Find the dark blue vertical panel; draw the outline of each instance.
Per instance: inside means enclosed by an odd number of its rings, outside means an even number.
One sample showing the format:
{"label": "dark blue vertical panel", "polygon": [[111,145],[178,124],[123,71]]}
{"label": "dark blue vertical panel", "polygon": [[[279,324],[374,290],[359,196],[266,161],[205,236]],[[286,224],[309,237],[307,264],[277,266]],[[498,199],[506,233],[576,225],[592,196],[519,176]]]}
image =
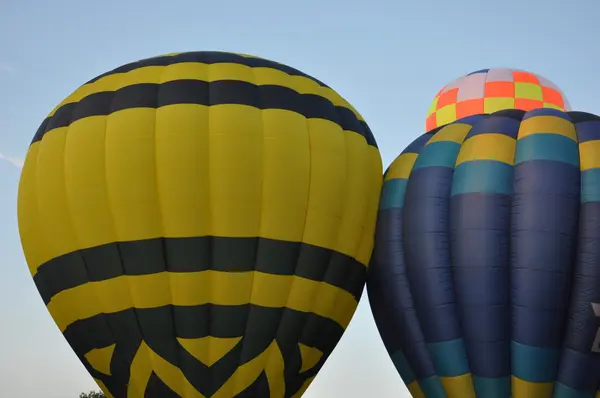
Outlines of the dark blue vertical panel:
{"label": "dark blue vertical panel", "polygon": [[401,349],[417,379],[422,379],[435,375],[433,365],[425,346],[425,341],[416,314],[410,287],[406,274],[402,233],[402,208],[392,208],[380,212],[377,225],[377,236],[385,237],[385,241],[381,240],[377,241],[371,263],[367,288],[375,321],[389,354],[393,355]]}
{"label": "dark blue vertical panel", "polygon": [[449,226],[449,200],[454,165],[461,145],[455,141],[463,130],[462,138],[468,132],[463,127],[451,125],[440,131],[448,140],[440,139],[434,143],[430,141],[420,154],[416,162],[407,186],[404,211],[404,234],[406,267],[418,318],[421,325],[429,353],[432,358],[436,372],[441,377],[458,377],[470,373],[459,325],[450,263]]}
{"label": "dark blue vertical panel", "polygon": [[[367,280],[367,290],[375,321],[386,348],[405,383],[409,384],[415,380],[430,380],[435,377],[435,372],[431,359],[425,346],[425,341],[415,311],[411,290],[406,273],[403,232],[403,210],[407,178],[387,179],[384,183],[377,223],[375,245]],[[411,143],[401,154],[418,154],[433,134],[424,134]]]}
{"label": "dark blue vertical panel", "polygon": [[506,195],[478,193],[456,195],[452,198],[450,216],[452,228],[452,260],[457,298],[471,372],[476,376],[491,378],[510,377],[510,315],[509,288],[510,284],[508,268],[509,254],[510,196]]}
{"label": "dark blue vertical panel", "polygon": [[512,328],[512,374],[518,378],[531,383],[554,382],[557,372],[570,292],[572,267],[574,262],[578,219],[580,188],[579,158],[577,144],[566,132],[550,134],[546,133],[560,123],[558,116],[539,116],[535,125],[530,120],[528,135],[518,139],[515,163],[515,175],[511,230],[511,284]]}
{"label": "dark blue vertical panel", "polygon": [[456,294],[462,330],[476,395],[482,398],[504,398],[510,394],[511,389],[510,342],[511,338],[510,319],[509,241],[510,233],[511,198],[513,189],[513,165],[515,143],[522,113],[510,116],[494,114],[474,125],[467,136],[463,162],[456,167],[452,188],[450,216],[452,264]]}
{"label": "dark blue vertical panel", "polygon": [[578,114],[580,121],[575,120],[576,131],[580,142],[581,174],[581,200],[579,220],[578,250],[571,290],[569,314],[557,382],[568,388],[584,392],[590,397],[594,396],[600,382],[600,347],[593,346],[600,326],[600,317],[593,312],[593,303],[600,303],[600,169],[589,163],[590,159],[600,157],[600,147],[596,146],[600,141],[600,122],[595,115]]}
{"label": "dark blue vertical panel", "polygon": [[523,111],[506,110],[495,113],[475,124],[465,139],[465,154],[461,156],[462,162],[456,167],[452,187],[451,208],[450,212],[452,265],[461,325],[476,394],[478,398],[506,398],[511,393],[510,368],[510,299],[509,260],[510,220],[513,185],[513,163],[516,140]]}
{"label": "dark blue vertical panel", "polygon": [[404,225],[404,236],[407,273],[423,331],[427,342],[442,342],[460,338],[460,333],[456,311],[449,254],[448,224],[449,200],[452,174],[453,170],[445,167],[428,167],[414,170],[409,181],[405,198]]}

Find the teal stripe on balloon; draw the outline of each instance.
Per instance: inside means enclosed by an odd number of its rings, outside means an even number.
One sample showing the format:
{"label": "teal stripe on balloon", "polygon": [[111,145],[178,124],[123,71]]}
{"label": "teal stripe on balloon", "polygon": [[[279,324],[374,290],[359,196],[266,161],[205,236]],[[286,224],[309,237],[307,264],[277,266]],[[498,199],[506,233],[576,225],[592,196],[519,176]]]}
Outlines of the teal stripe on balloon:
{"label": "teal stripe on balloon", "polygon": [[437,375],[441,377],[455,377],[469,373],[469,367],[464,342],[462,339],[456,339],[451,341],[432,343],[427,343],[426,346],[433,362]]}
{"label": "teal stripe on balloon", "polygon": [[553,398],[595,398],[595,391],[583,391],[574,389],[563,384],[556,382],[554,389]]}
{"label": "teal stripe on balloon", "polygon": [[402,208],[404,204],[404,200],[408,179],[390,179],[385,182],[382,189],[381,197],[379,207],[380,210],[385,210],[393,208]]}
{"label": "teal stripe on balloon", "polygon": [[579,168],[579,156],[578,143],[571,139],[562,135],[546,133],[537,133],[517,140],[517,144],[515,158],[515,165],[530,160],[545,160],[556,161],[570,164]]}
{"label": "teal stripe on balloon", "polygon": [[522,380],[537,383],[554,382],[559,363],[561,350],[560,348],[552,348],[531,346],[512,341],[511,344],[512,363],[513,375]]}
{"label": "teal stripe on balloon", "polygon": [[494,378],[480,377],[473,374],[473,381],[475,393],[477,398],[506,398],[511,396],[511,381],[509,377]]}
{"label": "teal stripe on balloon", "polygon": [[418,381],[420,387],[426,398],[447,398],[447,396],[440,380],[437,376],[432,376]]}
{"label": "teal stripe on balloon", "polygon": [[415,375],[406,358],[404,354],[400,349],[391,355],[392,362],[393,362],[395,367],[405,384],[408,385],[416,379]]}
{"label": "teal stripe on balloon", "polygon": [[448,141],[441,141],[437,142],[434,142],[425,146],[421,151],[414,165],[413,170],[425,167],[443,167],[454,168],[460,148],[460,144]]}
{"label": "teal stripe on balloon", "polygon": [[456,167],[453,178],[451,196],[469,193],[488,193],[510,195],[513,191],[513,167],[505,163],[491,160],[475,160],[462,163]]}
{"label": "teal stripe on balloon", "polygon": [[594,202],[600,202],[600,169],[589,169],[581,172],[581,203]]}

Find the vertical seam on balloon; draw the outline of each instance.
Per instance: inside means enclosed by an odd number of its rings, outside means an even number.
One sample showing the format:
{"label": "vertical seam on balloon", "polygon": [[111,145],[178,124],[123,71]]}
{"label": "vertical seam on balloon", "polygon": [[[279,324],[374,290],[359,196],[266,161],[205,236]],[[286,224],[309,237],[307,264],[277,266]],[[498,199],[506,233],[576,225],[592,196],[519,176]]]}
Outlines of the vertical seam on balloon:
{"label": "vertical seam on balloon", "polygon": [[[117,341],[115,333],[113,328],[109,321],[107,314],[103,313],[102,312],[101,316],[105,323],[112,336],[112,339],[116,347],[116,345]],[[104,152],[106,155],[106,136],[107,134],[106,129],[106,125],[108,121],[108,119],[106,119],[104,131],[105,143],[104,148]],[[111,363],[112,365],[112,360],[115,359],[114,353],[111,359]],[[106,171],[106,162],[106,161],[104,161],[104,167]],[[100,297],[96,291],[96,297],[98,298]],[[91,281],[88,274],[88,281],[91,282]],[[87,273],[87,265],[86,267],[86,275]],[[106,172],[105,173],[105,180],[106,178]],[[114,223],[113,225],[113,231],[114,229]],[[86,356],[82,356],[83,359]]]}
{"label": "vertical seam on balloon", "polygon": [[[254,281],[258,264],[259,254],[263,237],[262,232],[262,228],[264,212],[264,189],[265,183],[264,179],[265,173],[265,162],[264,158],[265,146],[264,142],[265,138],[264,105],[265,102],[263,96],[262,87],[254,68],[250,66],[250,73],[254,82],[258,94],[259,102],[259,109],[258,109],[260,124],[260,143],[261,141],[260,154],[261,165],[260,172],[260,182],[261,186],[260,195],[260,204],[257,230],[256,247],[254,253],[254,272],[252,272],[252,286],[250,290],[250,295],[249,302],[252,302],[252,298],[255,286]],[[271,391],[271,381],[269,380],[265,371],[269,362],[273,359],[271,345],[270,343],[267,349],[269,352],[266,356],[263,368],[269,389],[269,394]],[[276,344],[276,338],[281,325],[281,318],[283,317],[284,309],[281,309],[277,329],[272,339]]]}
{"label": "vertical seam on balloon", "polygon": [[[319,283],[319,287],[326,285],[325,278],[328,272],[332,269],[331,265],[333,257],[336,251],[334,248],[337,246],[339,240],[341,227],[345,211],[345,205],[340,206],[342,213],[339,220],[333,243],[327,252],[328,254],[327,267],[325,268],[320,276],[321,282]],[[345,153],[346,163],[345,172],[344,185],[348,186],[347,180],[348,172],[348,142],[346,132],[343,128],[341,123],[338,124],[341,131],[343,144],[343,149]],[[327,358],[331,355],[335,346],[339,343],[338,339],[328,353],[324,353],[315,367],[320,366],[322,367]],[[343,289],[340,289],[335,292],[332,304],[332,308],[339,308],[336,304],[338,303],[341,297]],[[341,122],[343,115],[335,105],[336,104],[331,103],[332,106],[340,122]],[[343,195],[342,203],[347,204],[347,195]],[[313,303],[318,297],[320,293],[314,294],[313,292]],[[343,325],[343,331],[345,332],[349,324]],[[345,283],[348,279],[348,272],[345,278],[343,278]],[[346,193],[344,188],[342,193]],[[356,311],[356,306],[353,310]],[[340,284],[343,286],[346,284]]]}
{"label": "vertical seam on balloon", "polygon": [[[355,260],[363,246],[364,240],[369,239],[371,240],[371,253],[367,263],[362,265],[365,267],[365,280],[366,282],[366,277],[373,254],[375,239],[374,237],[377,217],[380,200],[383,187],[383,174],[381,177],[381,184],[379,185],[379,189],[372,189],[368,180],[371,179],[370,172],[363,177],[367,180],[365,183],[368,193],[363,214],[362,223],[362,229],[359,235],[358,242],[357,240],[358,247],[354,257]],[[375,225],[371,234],[365,236],[365,231],[367,226],[369,215],[369,208],[374,205],[372,203],[375,198],[377,209],[374,221]],[[372,162],[370,155],[371,148],[367,141],[367,146],[363,148],[363,152],[366,152],[366,156],[368,163]],[[381,160],[381,155],[379,150],[377,147],[373,147],[377,152],[381,166],[383,166]],[[365,121],[366,129],[370,129],[367,124],[366,119]],[[384,176],[388,171],[387,169],[383,172]],[[362,292],[358,302],[359,303],[362,296]]]}
{"label": "vertical seam on balloon", "polygon": [[[149,349],[144,350],[147,354],[149,361],[152,365],[152,373],[155,373],[156,363],[155,356],[151,354],[153,350],[150,344],[150,342],[145,339],[144,330],[137,316],[137,305],[135,302],[134,304],[136,316],[136,320],[138,320],[138,324],[143,337],[144,342]],[[157,180],[155,178],[156,200],[156,209],[159,214],[155,215],[158,220],[159,224],[160,223],[158,240],[162,240],[162,237],[160,235],[162,231],[162,224],[160,204],[159,197],[159,192],[157,184]],[[153,154],[154,156],[156,152],[155,145],[156,136],[155,132],[156,126],[156,116],[157,108],[151,109],[153,113],[154,123],[152,134],[154,142]],[[155,95],[156,106],[158,106],[158,95],[160,84],[157,83],[154,95]],[[151,173],[156,176],[155,166],[153,170],[147,170]],[[160,73],[158,77],[158,83],[160,83]],[[154,162],[157,161],[155,157]],[[129,279],[127,279],[127,280],[129,284]],[[133,295],[132,300],[133,302]],[[147,390],[147,383],[146,388]],[[169,291],[170,294],[170,288]]]}
{"label": "vertical seam on balloon", "polygon": [[[299,265],[300,265],[301,254],[305,247],[305,237],[312,187],[312,151],[311,130],[308,118],[304,115],[302,115],[306,131],[308,146],[308,188],[306,198],[306,202],[303,227],[301,240],[298,243],[298,251],[294,268],[294,275],[297,275]],[[304,325],[300,326],[297,341],[305,333],[312,313],[306,313]],[[290,288],[290,292],[292,291],[293,285],[296,280],[294,276]],[[318,298],[318,293],[312,292],[313,302],[316,295]],[[296,349],[299,349],[298,343],[296,343]],[[303,97],[300,97],[301,102]],[[287,306],[287,300],[286,302],[286,308]],[[312,304],[309,308],[312,308]],[[300,370],[302,365],[300,365]],[[289,294],[288,299],[289,301]]]}
{"label": "vertical seam on balloon", "polygon": [[[572,313],[573,297],[574,288],[577,282],[575,276],[576,276],[579,263],[580,249],[579,240],[581,224],[581,203],[582,198],[581,191],[584,183],[582,178],[583,171],[579,167],[580,184],[579,193],[580,197],[578,209],[577,232],[573,238],[575,242],[572,262],[570,287],[568,293],[568,305],[566,309],[565,323],[563,326],[563,336],[560,349],[561,352],[556,373],[555,380],[553,381],[554,389],[559,382],[558,378],[564,365],[564,360],[563,353],[571,348],[566,346],[567,335],[569,324],[573,321],[570,319],[570,314]],[[563,111],[568,117],[574,128],[575,136],[576,139],[580,165],[581,165],[581,155],[579,134],[576,123],[573,122],[568,112]]]}
{"label": "vertical seam on balloon", "polygon": [[[205,153],[207,157],[206,160],[207,168],[206,166],[207,179],[206,179],[208,195],[207,196],[207,211],[206,215],[209,222],[208,236],[209,240],[208,259],[209,272],[211,276],[205,287],[209,292],[208,296],[210,299],[207,305],[207,312],[206,319],[208,326],[208,336],[211,336],[212,326],[212,321],[211,312],[213,304],[216,300],[214,300],[214,287],[212,281],[213,272],[211,271],[215,268],[214,259],[215,238],[214,233],[214,220],[212,211],[211,178],[211,131],[210,126],[211,108],[211,72],[213,68],[213,64],[207,63],[206,72],[207,77],[206,112],[206,143],[207,149]],[[214,378],[211,378],[209,383],[213,383]],[[208,345],[210,351],[210,342]]]}
{"label": "vertical seam on balloon", "polygon": [[[82,252],[83,248],[79,239],[78,238],[77,230],[73,221],[72,211],[70,210],[66,176],[66,165],[67,143],[69,132],[73,123],[69,122],[65,132],[65,139],[63,149],[63,178],[65,198],[65,206],[71,226],[76,245],[75,244],[77,254],[81,259],[83,268],[87,278],[87,283],[92,283],[89,273],[88,265]],[[114,341],[116,344],[115,334],[105,314],[101,315],[108,329],[111,333]],[[71,121],[76,108],[82,103],[78,102],[71,110]],[[97,300],[101,302],[97,289],[93,289]],[[90,364],[90,368],[96,370],[85,358],[85,354],[80,357]]]}
{"label": "vertical seam on balloon", "polygon": [[[581,224],[581,186],[583,185],[581,169],[579,166],[579,176],[580,180],[579,187],[579,201],[577,209],[577,230],[572,238],[574,242],[573,248],[574,248],[571,261],[572,266],[570,270],[571,275],[570,276],[571,280],[570,287],[568,291],[568,304],[565,310],[565,318],[566,322],[562,325],[563,329],[562,334],[563,334],[561,344],[561,354],[559,359],[554,382],[554,389],[556,387],[563,362],[563,358],[562,353],[565,348],[566,350],[565,342],[567,335],[567,327],[569,319],[570,309],[570,305],[572,301],[573,291],[574,291],[573,286],[575,282],[574,278],[576,270],[580,246],[578,240],[579,232]],[[564,112],[573,126],[579,159],[580,165],[581,163],[580,157],[581,155],[579,144],[579,137],[577,127],[570,117],[567,112]]]}
{"label": "vertical seam on balloon", "polygon": [[[509,337],[508,360],[510,372],[509,376],[511,381],[510,384],[510,393],[514,394],[513,376],[514,378],[512,343],[514,338],[513,327],[514,322],[513,299],[513,293],[512,295],[513,285],[512,265],[513,263],[513,216],[514,206],[516,171],[516,158],[518,147],[519,130],[520,130],[522,121],[526,114],[525,111],[521,116],[515,138],[514,155],[513,153],[512,175],[510,201],[510,206],[508,220],[508,260],[507,266],[508,294],[508,304],[510,324],[509,331]],[[514,86],[514,74],[511,72],[512,81]]]}
{"label": "vertical seam on balloon", "polygon": [[[116,249],[120,263],[123,277],[129,288],[126,290],[130,298],[132,305],[131,310],[137,326],[141,340],[140,344],[137,348],[136,355],[142,347],[141,343],[145,341],[143,331],[137,315],[136,306],[133,295],[131,293],[131,285],[126,275],[125,264],[121,250],[118,233],[118,229],[115,222],[115,217],[113,207],[111,204],[110,185],[107,166],[108,150],[107,144],[108,140],[108,126],[112,109],[114,109],[114,103],[118,90],[112,92],[111,102],[106,120],[104,140],[105,140],[104,151],[104,158],[105,176],[107,191],[107,199],[108,211],[113,229]],[[127,385],[127,390],[129,390],[129,385],[136,381],[132,380],[131,367],[131,363],[129,363],[127,367],[129,374],[129,379]],[[149,350],[143,350],[151,362],[152,360]],[[121,82],[125,76],[121,74],[120,78]],[[144,388],[140,384],[137,388]]]}
{"label": "vertical seam on balloon", "polygon": [[[426,365],[430,366],[433,371],[432,375],[425,378],[415,373],[415,380],[426,396],[426,390],[422,382],[423,381],[428,378],[434,378],[441,383],[440,379],[433,364],[433,361],[426,347],[426,342],[421,322],[419,318],[415,302],[413,291],[411,287],[410,279],[408,271],[408,259],[406,255],[406,246],[405,233],[406,217],[403,215],[409,211],[405,200],[402,209],[402,223],[400,226],[400,231],[403,261],[403,272],[407,281],[406,288],[410,294],[410,301],[416,328],[418,329],[418,333],[417,337],[422,341],[423,359],[428,360],[425,365],[422,360],[419,367]],[[435,133],[443,128],[438,127],[438,130],[432,134],[419,150],[411,171],[411,175],[414,170],[414,165],[418,161],[418,157],[422,154],[422,151],[425,146],[435,135]],[[404,198],[406,198],[410,182],[410,173],[407,179],[407,188],[404,194]],[[401,345],[401,349],[404,353],[406,347],[403,340]]]}
{"label": "vertical seam on balloon", "polygon": [[[410,287],[412,284],[411,278],[408,271],[409,263],[406,253],[406,242],[404,238],[405,236],[406,223],[405,221],[408,217],[403,216],[409,211],[405,201],[402,210],[402,232],[401,230],[404,262],[404,271],[406,276],[407,288],[410,292],[411,301],[414,312],[414,318],[418,327],[419,333],[418,337],[422,338],[423,346],[423,355],[428,361],[428,365],[430,365],[433,372],[431,376],[424,378],[419,378],[415,377],[415,379],[426,396],[427,396],[424,386],[421,382],[429,378],[435,378],[443,392],[446,394],[447,392],[442,383],[430,351],[427,347],[428,343],[424,333],[421,318],[419,315],[419,310],[416,305],[413,293]],[[414,171],[414,167],[426,146],[435,136],[435,135],[455,122],[451,122],[437,128],[419,150],[417,157],[407,181],[407,188],[405,194],[405,198],[409,191],[410,178]]]}
{"label": "vertical seam on balloon", "polygon": [[[348,179],[348,170],[351,159],[349,159],[349,143],[347,133],[343,128],[340,122],[340,128],[342,133],[343,149],[345,153],[345,168],[343,196],[341,208],[342,212],[335,235],[335,248],[339,242],[342,223],[346,215],[345,212],[348,205],[348,199],[347,190],[349,186]],[[329,256],[328,265],[321,278],[324,281],[328,273],[332,269],[331,263],[336,250],[331,249],[329,252]],[[343,290],[341,289],[336,291],[333,302],[333,307],[335,308],[341,297]],[[343,116],[339,109],[332,104],[339,120],[342,120]],[[358,249],[354,252],[354,257],[356,257],[362,240],[362,235],[360,235],[358,241],[356,242]],[[346,283],[352,274],[346,273],[343,279]],[[364,126],[361,125],[364,134],[365,143],[366,141],[366,134]],[[353,312],[355,312],[361,297],[359,297]],[[343,327],[344,331],[349,327],[349,323]],[[347,285],[343,282],[342,286]],[[354,116],[352,117],[356,117],[359,123],[358,117]],[[362,231],[364,233],[364,227]]]}
{"label": "vertical seam on balloon", "polygon": [[[451,210],[450,205],[452,197],[452,185],[454,181],[454,175],[456,168],[456,161],[463,145],[467,140],[469,134],[477,122],[476,120],[471,126],[469,130],[465,135],[460,144],[459,152],[455,161],[453,168],[452,180],[450,186],[450,191],[448,201],[448,227],[449,251],[450,265],[452,272],[452,287],[454,292],[454,296],[457,308],[457,319],[460,332],[460,337],[463,342],[464,352],[467,367],[470,378],[470,382],[473,392],[476,398],[475,385],[465,341],[465,334],[461,319],[460,313],[461,309],[456,290],[456,286],[454,274],[455,269],[452,262],[453,255],[452,254],[452,226],[449,224],[451,219],[450,214]],[[484,102],[485,100],[485,85],[489,76],[489,73],[485,73],[486,79],[483,86],[484,94]],[[485,112],[482,121],[489,117]]]}
{"label": "vertical seam on balloon", "polygon": [[[154,117],[153,133],[154,153],[154,166],[153,171],[155,183],[157,207],[158,215],[157,219],[160,224],[160,236],[159,236],[165,272],[168,278],[168,288],[171,305],[168,306],[169,312],[171,316],[173,336],[172,343],[175,347],[178,368],[182,371],[177,374],[181,376],[180,381],[180,391],[184,391],[187,378],[182,368],[183,364],[182,357],[182,348],[177,339],[178,336],[172,287],[172,276],[169,271],[169,257],[167,251],[166,233],[164,223],[164,214],[161,201],[158,172],[158,133],[158,114],[159,110],[161,89],[165,73],[168,66],[162,66],[158,75],[158,82],[155,99],[156,103],[156,107],[153,111]],[[177,161],[177,159],[170,159],[167,161]]]}
{"label": "vertical seam on balloon", "polygon": [[[255,249],[254,269],[251,273],[251,278],[252,280],[249,294],[247,307],[245,325],[240,344],[238,360],[238,368],[244,354],[244,350],[246,346],[246,339],[251,313],[253,309],[251,301],[254,289],[254,278],[256,271],[256,264],[259,241],[259,236],[255,236],[255,240],[256,244]],[[232,391],[236,391],[240,383],[240,373],[235,372],[231,377],[235,380],[230,384]],[[248,67],[258,93],[260,93],[260,89],[256,83],[256,76],[252,67]],[[210,72],[213,64],[208,65],[209,75],[208,81],[210,82]],[[210,106],[210,88],[209,90],[209,108]],[[218,391],[221,391],[222,385]],[[229,385],[226,382],[225,385]],[[259,230],[257,234],[259,235]],[[260,375],[256,378],[260,377]]]}
{"label": "vertical seam on balloon", "polygon": [[[206,184],[208,193],[206,196],[207,207],[206,216],[208,219],[208,254],[207,258],[210,277],[205,287],[209,292],[209,301],[206,306],[207,309],[206,322],[208,326],[208,337],[212,330],[212,322],[211,311],[214,301],[214,291],[212,281],[212,271],[214,268],[214,258],[213,251],[215,247],[214,227],[213,212],[211,211],[212,203],[211,187],[210,146],[210,113],[211,109],[210,98],[210,73],[212,69],[212,64],[206,63],[206,84],[208,88],[206,92],[206,125],[203,127],[206,127]],[[214,379],[210,378],[210,383],[212,383]]]}
{"label": "vertical seam on balloon", "polygon": [[[460,333],[459,337],[463,342],[464,351],[468,373],[470,376],[470,383],[472,387],[473,393],[477,396],[469,355],[467,348],[467,340],[465,337],[465,329],[463,325],[463,316],[461,316],[461,304],[458,298],[455,275],[455,266],[453,261],[452,246],[452,225],[450,225],[452,218],[451,202],[452,200],[452,187],[454,183],[454,176],[457,166],[456,161],[457,161],[464,144],[468,141],[470,132],[478,122],[476,120],[470,127],[460,144],[459,151],[454,163],[450,186],[450,191],[448,199],[448,223],[448,233],[447,237],[449,242],[448,250],[449,252],[450,266],[452,277],[452,288],[456,305],[457,312],[456,313],[457,322]],[[484,90],[484,98],[485,96],[485,85],[486,85],[489,73],[485,73]],[[484,117],[480,120],[485,120],[490,116],[484,112]]]}

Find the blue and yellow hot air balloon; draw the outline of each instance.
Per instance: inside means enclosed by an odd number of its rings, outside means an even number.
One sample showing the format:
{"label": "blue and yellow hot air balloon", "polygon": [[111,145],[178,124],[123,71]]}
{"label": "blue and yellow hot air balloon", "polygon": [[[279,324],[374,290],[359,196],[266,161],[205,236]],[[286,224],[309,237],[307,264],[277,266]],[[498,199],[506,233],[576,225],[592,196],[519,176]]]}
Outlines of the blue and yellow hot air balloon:
{"label": "blue and yellow hot air balloon", "polygon": [[367,282],[368,295],[379,332],[400,375],[414,398],[595,398],[600,385],[600,117],[592,114],[540,108],[528,111],[512,109],[485,115],[472,115],[426,133],[410,144],[386,171],[379,210],[375,248]]}
{"label": "blue and yellow hot air balloon", "polygon": [[382,173],[381,157],[369,127],[352,106],[325,84],[291,67],[256,57],[222,52],[190,52],[155,57],[124,65],[87,82],[56,107],[41,125],[28,150],[19,187],[18,204],[19,227],[25,255],[36,286],[54,320],[82,362],[108,397],[216,397],[301,397],[338,342],[353,315],[362,292],[372,249]]}

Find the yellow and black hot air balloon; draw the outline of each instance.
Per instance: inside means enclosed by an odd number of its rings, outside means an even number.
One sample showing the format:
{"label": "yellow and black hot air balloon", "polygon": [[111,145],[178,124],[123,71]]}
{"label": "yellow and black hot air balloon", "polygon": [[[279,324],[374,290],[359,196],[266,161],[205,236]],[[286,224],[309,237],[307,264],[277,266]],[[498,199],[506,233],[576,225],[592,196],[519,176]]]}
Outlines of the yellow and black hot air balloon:
{"label": "yellow and black hot air balloon", "polygon": [[188,52],[150,58],[122,66],[85,83],[55,108],[38,129],[28,151],[20,182],[18,204],[19,226],[24,252],[36,285],[52,317],[84,365],[108,397],[219,397],[300,397],[340,339],[357,306],[371,253],[382,174],[381,158],[371,131],[358,113],[333,90],[321,82],[286,65],[250,56],[219,52]]}

